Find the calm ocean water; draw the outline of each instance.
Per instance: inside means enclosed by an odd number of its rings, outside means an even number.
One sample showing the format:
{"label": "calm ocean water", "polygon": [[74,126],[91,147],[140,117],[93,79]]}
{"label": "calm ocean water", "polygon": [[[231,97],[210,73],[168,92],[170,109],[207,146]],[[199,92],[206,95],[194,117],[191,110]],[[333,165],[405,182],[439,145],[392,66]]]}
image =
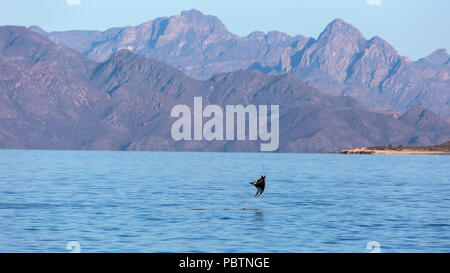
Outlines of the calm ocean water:
{"label": "calm ocean water", "polygon": [[[166,153],[160,152],[113,152],[0,150],[0,252],[70,252],[66,248],[68,241],[78,241],[82,252],[370,252],[366,248],[368,241],[378,241],[382,252],[450,252],[450,156],[394,156],[315,154]],[[261,175],[264,167],[268,179],[265,193],[259,198],[253,198],[256,189],[247,183]]]}

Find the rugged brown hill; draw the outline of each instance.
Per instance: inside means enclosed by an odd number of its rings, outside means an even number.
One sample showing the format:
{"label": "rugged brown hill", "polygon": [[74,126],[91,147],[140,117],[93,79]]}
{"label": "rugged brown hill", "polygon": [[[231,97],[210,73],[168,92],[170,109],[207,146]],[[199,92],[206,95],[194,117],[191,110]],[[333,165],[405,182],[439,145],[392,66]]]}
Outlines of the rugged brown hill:
{"label": "rugged brown hill", "polygon": [[188,75],[201,79],[206,79],[220,72],[229,72],[246,68],[257,62],[265,66],[276,66],[284,49],[294,43],[300,46],[308,40],[301,35],[294,37],[275,31],[266,34],[262,32],[254,32],[245,37],[240,37],[229,32],[221,21],[216,17],[203,14],[196,10],[184,11],[179,15],[175,16],[158,18],[134,27],[115,28],[104,31],[73,31],[48,33],[36,26],[30,27],[30,29],[46,36],[57,44],[72,48],[84,54],[94,61],[105,61],[115,52],[122,49],[127,49],[137,54],[156,59],[180,69]]}
{"label": "rugged brown hill", "polygon": [[203,104],[257,104],[280,104],[280,152],[313,152],[336,151],[347,148],[378,145],[387,143],[400,144],[437,144],[448,140],[450,136],[450,123],[430,111],[413,109],[397,119],[390,115],[372,111],[348,96],[335,96],[324,93],[300,81],[291,74],[269,76],[257,71],[240,70],[228,73],[221,73],[203,81],[190,78],[179,70],[155,60],[149,59],[126,50],[119,50],[103,63],[95,63],[79,53],[57,45],[37,33],[18,27],[0,27],[0,148],[67,149],[220,151],[259,151],[259,143],[243,141],[228,142],[220,141],[209,142],[203,141],[174,142],[170,135],[170,128],[174,120],[169,114],[173,106],[180,103],[192,106],[194,96],[203,96]]}
{"label": "rugged brown hill", "polygon": [[115,28],[104,31],[73,31],[48,33],[37,27],[30,28],[48,37],[55,43],[72,48],[97,61],[105,61],[116,51],[126,49],[149,58],[153,58],[180,69],[189,76],[200,79],[206,79],[218,73],[250,68],[259,70],[267,74],[277,74],[290,73],[312,86],[334,95],[348,94],[374,109],[405,111],[414,105],[418,105],[450,117],[450,67],[448,63],[448,54],[441,50],[417,62],[410,62],[407,57],[401,56],[389,43],[378,37],[366,40],[358,29],[340,19],[336,19],[329,24],[316,40],[299,35],[294,37],[275,31],[267,33],[254,32],[245,37],[240,37],[229,32],[220,20],[213,16],[205,15],[194,9],[175,16],[159,18],[134,27]]}
{"label": "rugged brown hill", "polygon": [[96,118],[101,111],[100,103],[103,99],[104,95],[89,83],[89,78],[96,64],[88,60],[82,55],[72,50],[57,45],[39,35],[21,27],[0,27],[0,146],[4,148],[49,148],[53,147],[77,149],[92,139],[92,131],[97,129]]}

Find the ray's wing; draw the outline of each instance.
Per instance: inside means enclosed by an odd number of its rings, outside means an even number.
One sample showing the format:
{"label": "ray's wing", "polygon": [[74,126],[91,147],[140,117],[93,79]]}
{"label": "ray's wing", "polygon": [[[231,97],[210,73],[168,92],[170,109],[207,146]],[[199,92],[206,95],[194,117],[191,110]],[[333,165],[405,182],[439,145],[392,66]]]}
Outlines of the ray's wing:
{"label": "ray's wing", "polygon": [[255,185],[257,189],[257,192],[255,196],[256,197],[260,196],[264,191],[265,187],[265,182],[264,180],[259,183],[260,184]]}
{"label": "ray's wing", "polygon": [[253,185],[257,188],[257,194],[256,192],[255,197],[257,197],[261,195],[264,191],[265,187],[265,179],[261,178],[255,181],[249,183]]}
{"label": "ray's wing", "polygon": [[253,185],[258,186],[259,186],[264,183],[264,180],[263,179],[259,179],[254,182],[257,182]]}
{"label": "ray's wing", "polygon": [[265,180],[262,181],[262,182],[258,184],[258,187],[262,189],[263,192],[265,188]]}
{"label": "ray's wing", "polygon": [[256,192],[255,197],[257,197],[261,195],[264,191],[264,189],[259,187],[257,187],[257,194]]}

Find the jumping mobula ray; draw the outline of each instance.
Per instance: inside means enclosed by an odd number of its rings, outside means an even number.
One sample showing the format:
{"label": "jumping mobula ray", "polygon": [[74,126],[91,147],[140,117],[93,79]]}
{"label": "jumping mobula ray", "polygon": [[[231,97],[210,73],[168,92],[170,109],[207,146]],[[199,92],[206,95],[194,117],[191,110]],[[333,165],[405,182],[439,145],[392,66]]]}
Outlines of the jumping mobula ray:
{"label": "jumping mobula ray", "polygon": [[261,195],[264,191],[265,187],[265,180],[266,176],[264,175],[265,176],[261,176],[261,178],[253,182],[250,182],[250,184],[254,185],[257,189],[257,194],[256,192],[255,197],[257,197]]}

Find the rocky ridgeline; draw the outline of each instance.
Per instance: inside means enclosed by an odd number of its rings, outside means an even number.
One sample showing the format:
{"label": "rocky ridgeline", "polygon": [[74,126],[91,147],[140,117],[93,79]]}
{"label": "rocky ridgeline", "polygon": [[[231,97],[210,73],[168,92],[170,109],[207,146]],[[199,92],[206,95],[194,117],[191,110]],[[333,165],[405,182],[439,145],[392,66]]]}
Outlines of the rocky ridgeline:
{"label": "rocky ridgeline", "polygon": [[[256,141],[175,141],[171,138],[170,129],[174,120],[170,116],[171,108],[178,104],[192,105],[194,96],[201,96],[205,104],[231,105],[246,104],[280,106],[280,152],[336,152],[346,148],[375,146],[384,143],[422,145],[431,145],[450,140],[450,122],[431,111],[420,107],[412,107],[400,116],[372,111],[351,97],[330,95],[302,82],[292,74],[266,75],[258,71],[244,70],[218,74],[206,80],[200,80],[189,77],[179,70],[154,59],[149,59],[128,50],[120,50],[114,53],[104,63],[98,63],[71,49],[57,45],[45,37],[23,27],[0,27],[0,148],[37,149],[191,151],[259,151],[260,143]],[[273,39],[278,40],[278,36],[274,35]]]}
{"label": "rocky ridgeline", "polygon": [[[213,16],[203,14],[196,10],[189,10],[175,16],[158,18],[134,27],[111,28],[105,31],[72,31],[48,33],[37,27],[30,28],[60,45],[72,48],[84,54],[94,61],[106,61],[116,52],[125,48],[136,54],[155,59],[180,69],[189,76],[199,79],[206,79],[218,73],[230,72],[242,69],[255,69],[267,74],[278,74],[289,73],[312,86],[333,95],[348,95],[375,109],[384,110],[391,109],[403,112],[415,104],[443,115],[450,116],[450,73],[449,56],[445,50],[438,50],[415,63],[400,54],[386,41],[379,37],[366,39],[359,30],[341,19],[333,20],[316,39],[300,35],[292,36],[276,31],[265,33],[256,30],[244,38],[230,33],[219,19]],[[298,26],[300,32],[308,26]]]}

